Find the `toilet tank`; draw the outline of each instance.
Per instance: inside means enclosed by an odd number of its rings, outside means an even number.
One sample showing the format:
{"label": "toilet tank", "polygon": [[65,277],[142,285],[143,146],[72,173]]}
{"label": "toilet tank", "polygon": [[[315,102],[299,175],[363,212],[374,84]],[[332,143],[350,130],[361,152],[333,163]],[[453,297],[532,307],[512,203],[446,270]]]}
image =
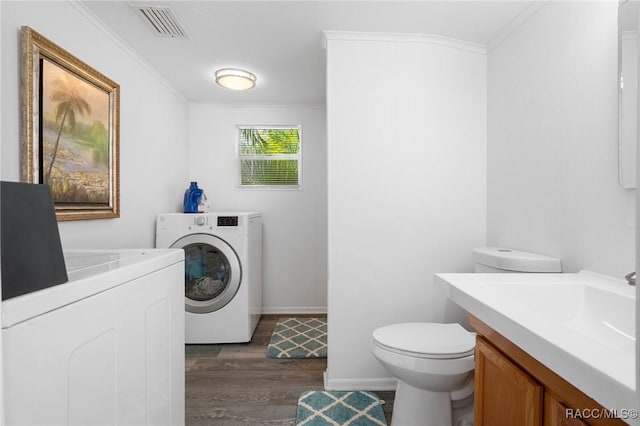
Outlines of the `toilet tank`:
{"label": "toilet tank", "polygon": [[539,254],[505,248],[491,247],[473,249],[474,266],[475,272],[486,272],[497,273],[501,272],[540,273],[557,273],[562,272],[561,263],[559,259]]}

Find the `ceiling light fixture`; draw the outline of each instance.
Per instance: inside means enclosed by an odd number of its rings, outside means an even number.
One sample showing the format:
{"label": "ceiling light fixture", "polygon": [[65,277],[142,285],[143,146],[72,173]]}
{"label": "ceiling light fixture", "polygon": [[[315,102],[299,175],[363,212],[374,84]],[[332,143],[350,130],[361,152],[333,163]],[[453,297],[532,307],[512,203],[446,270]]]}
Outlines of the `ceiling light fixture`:
{"label": "ceiling light fixture", "polygon": [[248,71],[232,68],[227,68],[216,71],[215,78],[216,83],[226,88],[234,90],[246,90],[255,86],[256,76]]}

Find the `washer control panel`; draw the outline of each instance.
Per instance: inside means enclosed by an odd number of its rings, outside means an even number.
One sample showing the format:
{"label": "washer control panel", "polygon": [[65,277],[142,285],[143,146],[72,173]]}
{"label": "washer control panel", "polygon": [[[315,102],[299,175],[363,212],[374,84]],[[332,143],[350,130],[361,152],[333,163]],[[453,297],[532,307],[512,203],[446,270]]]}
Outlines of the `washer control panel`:
{"label": "washer control panel", "polygon": [[210,225],[212,221],[208,216],[204,215],[188,215],[184,215],[187,216],[188,224],[188,229],[193,229],[191,228],[195,226],[199,227],[208,226]]}
{"label": "washer control panel", "polygon": [[217,226],[218,227],[239,227],[240,223],[239,216],[235,215],[220,215],[222,216],[210,215],[205,214],[203,215],[188,215],[189,224],[188,229],[192,229],[192,227],[202,227],[206,226],[212,229]]}
{"label": "washer control panel", "polygon": [[218,216],[217,219],[217,226],[222,227],[237,227],[238,225],[238,216]]}

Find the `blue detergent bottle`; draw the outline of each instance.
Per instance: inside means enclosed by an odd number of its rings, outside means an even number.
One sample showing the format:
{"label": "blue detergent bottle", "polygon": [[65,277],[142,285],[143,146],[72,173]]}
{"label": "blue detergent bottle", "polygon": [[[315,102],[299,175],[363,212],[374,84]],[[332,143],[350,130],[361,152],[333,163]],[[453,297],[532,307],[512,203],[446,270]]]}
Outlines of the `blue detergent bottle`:
{"label": "blue detergent bottle", "polygon": [[203,194],[203,190],[198,187],[197,182],[191,182],[189,188],[185,192],[183,205],[184,209],[184,213],[198,213],[198,208],[202,198]]}

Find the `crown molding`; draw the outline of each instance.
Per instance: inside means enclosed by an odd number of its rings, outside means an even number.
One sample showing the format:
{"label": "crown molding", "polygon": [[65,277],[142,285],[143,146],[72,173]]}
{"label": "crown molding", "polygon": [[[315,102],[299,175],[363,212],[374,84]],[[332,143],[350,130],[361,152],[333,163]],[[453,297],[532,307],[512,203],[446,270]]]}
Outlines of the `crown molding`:
{"label": "crown molding", "polygon": [[326,48],[329,41],[339,40],[340,41],[372,41],[395,42],[405,42],[431,44],[464,50],[480,54],[486,54],[487,50],[484,45],[436,35],[420,34],[387,33],[365,32],[337,31],[323,31],[323,48]]}
{"label": "crown molding", "polygon": [[75,8],[125,52],[137,62],[155,78],[159,82],[164,86],[183,102],[188,104],[188,100],[172,85],[164,77],[160,75],[156,69],[122,39],[87,7],[82,0],[66,0]]}
{"label": "crown molding", "polygon": [[547,4],[549,0],[532,0],[525,9],[499,31],[487,44],[487,52],[490,52],[501,44],[514,32],[541,10]]}

